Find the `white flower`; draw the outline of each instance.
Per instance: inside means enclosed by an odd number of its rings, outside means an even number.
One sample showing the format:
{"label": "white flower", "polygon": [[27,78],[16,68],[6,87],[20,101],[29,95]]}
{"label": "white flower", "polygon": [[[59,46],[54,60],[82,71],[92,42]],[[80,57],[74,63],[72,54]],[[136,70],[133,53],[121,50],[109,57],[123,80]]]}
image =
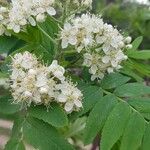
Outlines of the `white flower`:
{"label": "white flower", "polygon": [[92,16],[88,14],[84,14],[80,17],[78,17],[71,20],[70,23],[65,23],[64,28],[63,30],[62,28],[61,34],[62,44],[62,48],[67,48],[69,44],[70,44],[76,47],[77,51],[80,52],[85,48],[89,46],[92,46],[94,41],[93,42],[94,34],[98,32],[103,32],[101,31],[103,24],[103,23],[102,19],[99,18],[93,15],[94,16]]}
{"label": "white flower", "polygon": [[77,109],[77,111],[82,107],[82,103],[81,100],[83,95],[82,94],[80,90],[76,87],[75,88],[75,84],[74,86],[73,83],[65,81],[66,82],[64,82],[61,84],[57,85],[57,87],[56,88],[61,91],[60,94],[59,93],[57,100],[58,98],[58,102],[61,102],[63,104],[64,108],[67,113],[70,113],[75,110],[76,111]]}
{"label": "white flower", "polygon": [[37,57],[36,59],[35,55],[33,55],[30,53],[26,51],[26,53],[25,51],[22,55],[21,53],[17,54],[13,57],[12,56],[13,66],[17,68],[17,67],[21,67],[25,69],[30,69],[35,68],[33,67],[38,65]]}
{"label": "white flower", "polygon": [[61,33],[62,43],[62,48],[67,48],[68,46],[68,44],[75,45],[76,45],[77,41],[76,34],[77,36],[78,29],[74,27],[71,27],[73,26],[69,23],[65,23],[64,26],[64,28]]}
{"label": "white flower", "polygon": [[49,67],[48,66],[49,71],[53,73],[53,75],[59,79],[59,80],[64,81],[65,78],[64,77],[65,70],[62,66],[58,65],[58,61],[56,60],[55,59]]}
{"label": "white flower", "polygon": [[[73,18],[65,24],[64,29],[62,29],[61,34],[62,44],[62,48],[66,48],[70,45],[69,44],[73,46],[79,54],[82,50],[83,52],[84,60],[83,65],[87,67],[89,67],[89,72],[91,75],[91,80],[100,79],[104,77],[105,73],[110,73],[121,68],[121,62],[127,59],[127,57],[124,53],[124,49],[127,48],[132,48],[132,44],[128,44],[131,42],[131,37],[125,37],[121,34],[120,34],[118,30],[111,25],[103,22],[103,20],[98,16],[88,14],[84,14],[80,16],[82,17],[77,17]],[[71,32],[75,30],[77,32]],[[69,42],[72,41],[74,42]]]}
{"label": "white flower", "polygon": [[125,55],[124,54],[121,50],[115,51],[117,50],[111,50],[113,51],[109,51],[105,54],[104,52],[103,55],[104,56],[101,56],[101,52],[93,52],[92,54],[88,53],[85,53],[84,56],[84,60],[83,65],[87,67],[89,67],[89,73],[92,74],[91,79],[92,80],[98,79],[102,79],[103,78],[105,73],[107,72],[110,73],[121,68],[120,64],[121,64],[122,61],[127,59],[127,56]]}
{"label": "white flower", "polygon": [[36,21],[41,22],[45,21],[45,19],[47,15],[51,15],[52,16],[56,14],[56,12],[53,6],[55,2],[54,0],[12,0],[9,7],[8,8],[2,7],[0,9],[0,22],[2,22],[0,26],[0,32],[1,36],[5,32],[6,28],[12,30],[16,33],[18,33],[23,29],[25,28],[27,24],[31,24],[32,26],[36,26]]}

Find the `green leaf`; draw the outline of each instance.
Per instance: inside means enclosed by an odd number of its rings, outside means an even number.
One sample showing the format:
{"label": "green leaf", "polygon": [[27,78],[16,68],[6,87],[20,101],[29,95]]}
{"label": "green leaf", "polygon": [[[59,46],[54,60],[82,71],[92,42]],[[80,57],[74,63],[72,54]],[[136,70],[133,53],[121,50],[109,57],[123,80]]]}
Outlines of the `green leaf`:
{"label": "green leaf", "polygon": [[[58,23],[53,20],[51,19],[53,18],[47,17],[45,22],[44,23],[40,23],[39,26],[39,28],[44,32],[41,32],[41,39],[42,37],[41,44],[42,46],[47,49],[47,51],[53,55],[55,55],[56,52],[54,51],[56,51],[55,46],[53,42],[52,43],[51,38],[50,40],[51,37],[53,41],[54,40],[55,40],[58,33],[59,26],[58,28]],[[45,31],[45,35],[44,33]],[[49,39],[49,35],[50,37]]]}
{"label": "green leaf", "polygon": [[22,129],[22,125],[24,120],[22,117],[17,116],[14,122],[13,128],[12,130],[12,134],[10,139],[5,146],[5,149],[3,150],[25,150],[25,147],[23,143]]}
{"label": "green leaf", "polygon": [[101,100],[101,99],[103,95],[102,89],[100,87],[96,86],[92,86],[87,84],[82,84],[84,85],[80,85],[79,88],[82,92],[83,94],[83,110],[82,114],[86,113],[87,112],[92,109],[95,104],[100,100]]}
{"label": "green leaf", "polygon": [[120,150],[136,150],[141,146],[142,140],[144,134],[145,128],[145,122],[143,118],[144,117],[141,117],[138,113],[134,112],[131,116],[129,121],[126,127],[122,138]]}
{"label": "green leaf", "polygon": [[36,118],[43,120],[43,121],[48,123],[52,125],[53,126],[58,127],[62,127],[67,125],[68,124],[68,120],[67,116],[58,104],[53,103],[53,105],[52,103],[49,109],[48,109],[44,106],[37,106],[29,108],[29,115]]}
{"label": "green leaf", "polygon": [[127,66],[125,66],[119,71],[122,73],[131,77],[137,81],[138,82],[143,82],[143,78],[139,76],[136,72],[132,71],[134,70],[128,67],[130,66],[125,65]]}
{"label": "green leaf", "polygon": [[113,95],[109,95],[107,96],[106,96],[100,99],[100,100],[94,107],[89,116],[87,120],[86,129],[85,127],[84,143],[87,144],[91,143],[92,141],[96,136],[98,132],[102,129],[105,122],[109,114],[117,103],[116,97]]}
{"label": "green leaf", "polygon": [[[132,46],[133,46],[131,50],[137,50],[141,43],[142,43],[143,39],[143,38],[144,37],[140,36],[138,37],[132,42]],[[129,49],[129,51],[130,51],[130,50]]]}
{"label": "green leaf", "polygon": [[102,133],[101,144],[100,143],[101,148],[99,149],[104,150],[110,150],[113,146],[119,139],[122,135],[128,120],[131,113],[131,108],[130,110],[129,104],[128,106],[125,102],[121,102],[119,103],[118,103],[109,116],[104,126]]}
{"label": "green leaf", "polygon": [[130,99],[129,98],[128,103],[138,111],[140,112],[143,117],[149,120],[150,120],[150,98],[138,98],[134,99]]}
{"label": "green leaf", "polygon": [[128,56],[135,59],[142,59],[143,60],[150,59],[150,50],[143,50],[139,51],[132,51],[130,52],[129,50]]}
{"label": "green leaf", "polygon": [[10,96],[0,96],[0,113],[7,114],[12,114],[17,112],[20,111],[20,105],[14,104],[12,103],[11,98]]}
{"label": "green leaf", "polygon": [[150,113],[150,98],[138,98],[134,99],[130,99],[129,98],[128,103],[134,107],[134,108],[140,112],[146,113]]}
{"label": "green leaf", "polygon": [[56,129],[48,124],[44,123],[44,122],[37,119],[31,118],[27,118],[27,119],[24,123],[23,127],[23,131],[24,139],[35,148],[39,150],[73,150],[72,146],[68,143],[66,141],[57,131]]}
{"label": "green leaf", "polygon": [[25,146],[24,146],[23,142],[18,139],[10,139],[6,145],[4,150],[25,150]]}
{"label": "green leaf", "polygon": [[150,120],[150,113],[141,113],[142,116],[148,120]]}
{"label": "green leaf", "polygon": [[129,81],[131,78],[118,73],[112,73],[108,75],[104,77],[104,78],[101,82],[101,87],[104,89],[110,89],[115,88]]}
{"label": "green leaf", "polygon": [[138,62],[133,60],[131,61],[133,65],[133,67],[136,71],[137,69],[137,71],[145,76],[148,76],[149,78],[150,74],[150,69],[149,65],[145,64],[143,64],[140,62]]}
{"label": "green leaf", "polygon": [[149,94],[150,94],[150,87],[146,86],[142,84],[136,83],[127,83],[127,84],[117,87],[115,91],[114,92],[117,96],[124,97],[135,97],[144,95]]}
{"label": "green leaf", "polygon": [[0,55],[2,53],[6,53],[12,48],[15,46],[18,40],[16,38],[12,37],[4,36],[0,36]]}
{"label": "green leaf", "polygon": [[141,150],[149,150],[150,148],[150,124],[147,124],[144,135],[143,139],[142,146]]}
{"label": "green leaf", "polygon": [[39,30],[37,26],[34,27],[29,25],[27,27],[28,41],[29,39],[30,43],[40,44],[41,40],[41,35]]}

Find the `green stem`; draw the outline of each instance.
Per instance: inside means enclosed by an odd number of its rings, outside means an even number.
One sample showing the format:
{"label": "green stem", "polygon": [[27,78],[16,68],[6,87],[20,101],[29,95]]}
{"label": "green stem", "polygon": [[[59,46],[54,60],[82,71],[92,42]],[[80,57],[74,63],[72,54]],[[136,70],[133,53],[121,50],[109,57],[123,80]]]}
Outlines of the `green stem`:
{"label": "green stem", "polygon": [[65,50],[64,49],[63,54],[67,54],[65,55],[70,54],[74,54],[78,52],[74,50]]}

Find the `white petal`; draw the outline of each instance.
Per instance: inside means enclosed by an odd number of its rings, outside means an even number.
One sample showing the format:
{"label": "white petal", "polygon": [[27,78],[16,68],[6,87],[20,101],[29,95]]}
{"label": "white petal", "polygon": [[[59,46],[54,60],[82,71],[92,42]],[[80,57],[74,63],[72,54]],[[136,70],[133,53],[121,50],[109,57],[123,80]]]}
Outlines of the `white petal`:
{"label": "white petal", "polygon": [[92,65],[90,69],[91,74],[95,74],[98,69],[96,65]]}
{"label": "white petal", "polygon": [[36,26],[36,23],[33,17],[29,17],[28,19],[29,23],[33,26]]}
{"label": "white petal", "polygon": [[98,77],[96,75],[92,75],[91,77],[91,81],[93,81]]}
{"label": "white petal", "polygon": [[66,112],[71,112],[73,108],[74,104],[73,102],[67,102],[65,105],[64,110],[65,108]]}
{"label": "white petal", "polygon": [[58,96],[58,101],[63,103],[67,101],[67,97],[65,95],[61,94]]}
{"label": "white petal", "polygon": [[96,41],[98,44],[102,44],[105,40],[106,39],[102,36],[97,35],[96,37]]}
{"label": "white petal", "polygon": [[113,72],[113,68],[109,67],[107,70],[108,73],[112,73]]}
{"label": "white petal", "polygon": [[20,26],[19,25],[15,25],[13,29],[15,33],[19,33],[20,31]]}
{"label": "white petal", "polygon": [[109,56],[105,56],[102,58],[102,62],[106,64],[109,63],[110,59],[110,57]]}
{"label": "white petal", "polygon": [[82,104],[80,100],[75,100],[74,103],[76,106],[80,108],[81,106],[82,108]]}
{"label": "white petal", "polygon": [[76,45],[77,41],[76,37],[73,36],[69,38],[69,43],[72,45]]}
{"label": "white petal", "polygon": [[68,40],[64,39],[62,39],[62,41],[61,45],[63,49],[67,48],[68,46]]}
{"label": "white petal", "polygon": [[49,7],[47,10],[47,12],[48,14],[53,16],[54,15],[56,14],[56,10],[52,7]]}
{"label": "white petal", "polygon": [[110,46],[106,44],[105,43],[102,47],[102,48],[104,52],[105,53],[106,53],[110,50]]}
{"label": "white petal", "polygon": [[117,60],[113,60],[112,59],[111,64],[113,67],[117,67],[118,63],[118,61]]}

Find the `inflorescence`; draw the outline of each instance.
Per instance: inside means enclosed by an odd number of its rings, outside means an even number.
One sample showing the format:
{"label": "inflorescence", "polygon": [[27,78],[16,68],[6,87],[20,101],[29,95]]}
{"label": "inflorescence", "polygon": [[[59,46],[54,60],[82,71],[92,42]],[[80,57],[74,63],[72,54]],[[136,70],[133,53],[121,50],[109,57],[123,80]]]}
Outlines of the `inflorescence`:
{"label": "inflorescence", "polygon": [[84,60],[83,65],[87,67],[89,67],[89,72],[92,76],[91,75],[91,80],[99,79],[103,78],[106,72],[109,73],[113,72],[121,68],[121,63],[122,61],[127,59],[127,57],[124,53],[124,49],[126,48],[130,48],[133,46],[129,43],[131,42],[131,37],[125,37],[119,33],[119,31],[111,25],[103,22],[102,18],[101,17],[89,14],[84,14],[80,16],[82,17],[77,17],[73,18],[64,24],[64,27],[61,32],[62,46],[63,49],[67,48],[69,45],[73,46],[78,53],[83,53]]}
{"label": "inflorescence", "polygon": [[55,1],[53,0],[12,0],[12,1],[8,7],[0,7],[0,35],[4,34],[8,35],[8,30],[12,30],[16,33],[18,33],[23,29],[25,28],[27,24],[29,24],[33,26],[36,26],[36,22],[41,22],[45,21],[46,16],[48,15],[52,16],[56,14],[56,11],[53,6]]}
{"label": "inflorescence", "polygon": [[26,51],[23,54],[19,53],[15,55],[12,59],[11,69],[12,73],[10,77],[12,83],[11,85],[12,95],[14,99],[14,102],[19,103],[24,103],[28,105],[29,107],[32,102],[35,104],[43,104],[47,106],[52,102],[56,102],[63,106],[64,110],[69,113],[73,111],[78,111],[82,106],[82,95],[81,91],[77,88],[75,84],[74,84],[64,76],[65,70],[62,66],[58,65],[57,59],[53,61],[50,66],[46,66],[41,64],[37,59],[36,56]]}

